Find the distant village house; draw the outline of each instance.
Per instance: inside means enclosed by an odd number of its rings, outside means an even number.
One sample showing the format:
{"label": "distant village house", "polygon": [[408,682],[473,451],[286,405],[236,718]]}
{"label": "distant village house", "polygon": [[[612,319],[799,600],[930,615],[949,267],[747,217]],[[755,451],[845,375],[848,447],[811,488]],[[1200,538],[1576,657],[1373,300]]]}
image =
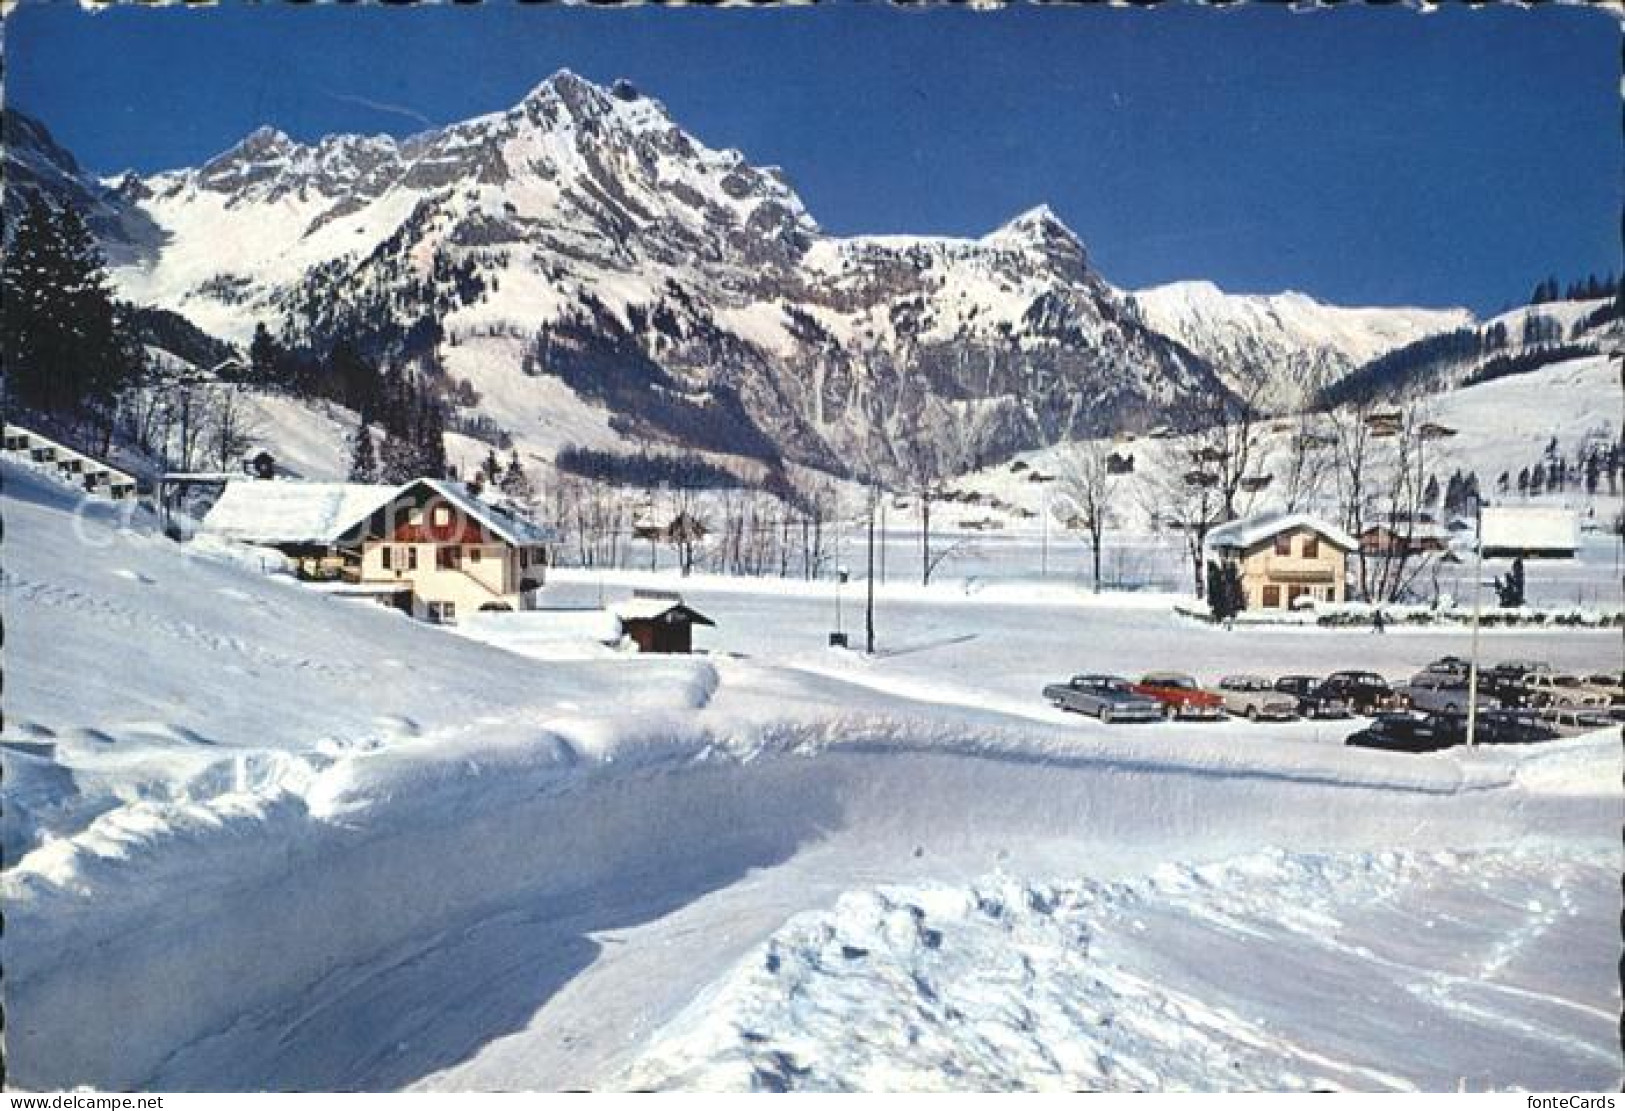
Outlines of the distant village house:
{"label": "distant village house", "polygon": [[1276,512],[1238,520],[1211,530],[1205,544],[1209,558],[1237,566],[1249,609],[1286,609],[1303,597],[1325,602],[1346,601],[1347,556],[1358,546],[1346,533],[1305,513]]}

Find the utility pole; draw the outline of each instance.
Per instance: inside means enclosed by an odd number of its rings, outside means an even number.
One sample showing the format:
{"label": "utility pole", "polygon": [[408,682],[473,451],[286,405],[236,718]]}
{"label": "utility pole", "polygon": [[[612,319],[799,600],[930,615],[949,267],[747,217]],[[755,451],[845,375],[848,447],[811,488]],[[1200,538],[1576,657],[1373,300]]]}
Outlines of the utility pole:
{"label": "utility pole", "polygon": [[880,541],[881,545],[879,558],[880,570],[880,581],[883,586],[886,581],[886,552],[887,544],[886,539],[887,535],[886,518],[886,502],[883,497],[880,502]]}
{"label": "utility pole", "polygon": [[1050,509],[1048,491],[1048,485],[1044,484],[1040,489],[1041,511],[1041,579],[1047,580],[1047,561],[1048,550]]}
{"label": "utility pole", "polygon": [[866,610],[866,653],[872,656],[875,650],[874,606],[875,598],[875,554],[876,524],[878,493],[877,487],[871,484],[868,507],[867,533]]}
{"label": "utility pole", "polygon": [[1473,590],[1473,605],[1468,685],[1468,715],[1466,741],[1467,747],[1474,747],[1476,740],[1479,632],[1480,626],[1483,554],[1482,527],[1482,500],[1475,498],[1475,509],[1477,542]]}

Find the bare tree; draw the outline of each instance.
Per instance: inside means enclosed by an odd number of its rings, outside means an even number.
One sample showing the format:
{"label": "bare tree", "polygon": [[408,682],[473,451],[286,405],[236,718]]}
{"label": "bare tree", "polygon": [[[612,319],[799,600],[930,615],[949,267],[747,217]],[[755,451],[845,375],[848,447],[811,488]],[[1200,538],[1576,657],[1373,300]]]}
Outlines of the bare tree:
{"label": "bare tree", "polygon": [[247,450],[251,444],[255,429],[243,401],[241,387],[234,384],[224,384],[204,390],[206,404],[204,413],[210,457],[218,469],[224,471]]}
{"label": "bare tree", "polygon": [[1312,507],[1324,492],[1335,465],[1334,438],[1328,434],[1319,415],[1311,412],[1303,412],[1296,415],[1289,436],[1281,469],[1283,508],[1290,513]]}
{"label": "bare tree", "polygon": [[1087,536],[1091,550],[1093,591],[1099,593],[1101,589],[1101,567],[1104,536],[1108,521],[1114,476],[1108,462],[1111,449],[1105,441],[1068,442],[1053,454],[1057,477],[1057,494],[1067,527],[1081,529]]}
{"label": "bare tree", "polygon": [[1393,601],[1405,596],[1438,556],[1420,533],[1426,504],[1426,480],[1437,459],[1433,444],[1442,434],[1421,403],[1402,408],[1364,400],[1325,414],[1332,433],[1339,512],[1343,529],[1360,542],[1356,562],[1358,594],[1372,601]]}
{"label": "bare tree", "polygon": [[1180,531],[1192,574],[1193,589],[1198,599],[1205,596],[1204,554],[1207,536],[1214,527],[1248,513],[1262,484],[1253,468],[1261,454],[1262,432],[1256,403],[1258,387],[1245,397],[1214,393],[1202,404],[1199,428],[1179,441],[1168,441],[1154,477],[1142,491],[1153,519]]}

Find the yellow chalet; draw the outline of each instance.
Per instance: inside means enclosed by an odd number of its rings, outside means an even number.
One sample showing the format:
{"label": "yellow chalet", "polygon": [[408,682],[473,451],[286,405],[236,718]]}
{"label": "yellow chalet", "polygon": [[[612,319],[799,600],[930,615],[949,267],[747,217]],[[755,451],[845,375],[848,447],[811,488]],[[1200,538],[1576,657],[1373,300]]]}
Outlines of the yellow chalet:
{"label": "yellow chalet", "polygon": [[353,581],[364,589],[395,592],[394,603],[421,620],[450,625],[475,612],[532,610],[545,580],[547,546],[556,540],[555,532],[505,507],[474,496],[462,483],[420,478],[408,483],[337,538],[338,547],[360,552]]}
{"label": "yellow chalet", "polygon": [[421,620],[450,624],[474,612],[535,609],[545,578],[548,546],[556,542],[556,533],[510,507],[482,500],[460,483],[423,478],[398,486],[246,479],[229,482],[201,524],[204,531],[245,543],[276,549],[293,561],[297,575],[336,595],[369,598],[404,611]]}
{"label": "yellow chalet", "polygon": [[1347,557],[1359,547],[1354,539],[1339,529],[1303,512],[1275,512],[1239,519],[1213,529],[1206,539],[1207,558],[1239,567],[1248,609],[1286,609],[1305,596],[1319,602],[1341,602],[1346,600]]}

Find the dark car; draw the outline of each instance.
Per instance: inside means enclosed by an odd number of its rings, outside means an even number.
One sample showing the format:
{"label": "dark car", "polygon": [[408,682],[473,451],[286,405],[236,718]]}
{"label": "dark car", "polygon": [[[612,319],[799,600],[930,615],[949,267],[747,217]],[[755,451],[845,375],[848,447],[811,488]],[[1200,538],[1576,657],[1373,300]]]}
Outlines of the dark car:
{"label": "dark car", "polygon": [[[1532,743],[1549,740],[1560,734],[1533,711],[1501,708],[1478,712],[1473,723],[1475,744],[1511,744]],[[1468,719],[1465,713],[1433,715],[1435,733],[1449,738],[1450,744],[1463,744],[1467,743]]]}
{"label": "dark car", "polygon": [[1528,675],[1549,672],[1551,667],[1544,662],[1529,660],[1513,660],[1499,663],[1490,668],[1481,670],[1479,676],[1479,689],[1508,707],[1518,708],[1530,705],[1532,700],[1525,681]]}
{"label": "dark car", "polygon": [[1289,695],[1297,699],[1299,716],[1306,718],[1322,719],[1345,718],[1352,716],[1352,710],[1345,700],[1323,690],[1323,681],[1318,677],[1306,675],[1291,675],[1278,678],[1274,685],[1276,690]]}
{"label": "dark car", "polygon": [[1405,709],[1406,703],[1404,697],[1393,690],[1385,679],[1375,673],[1360,671],[1340,671],[1329,676],[1322,685],[1321,690],[1325,695],[1344,701],[1356,714],[1369,715]]}
{"label": "dark car", "polygon": [[1467,683],[1471,667],[1470,661],[1462,657],[1450,656],[1443,656],[1431,662],[1423,668],[1421,674],[1445,676],[1458,680],[1462,683]]}
{"label": "dark car", "polygon": [[1405,712],[1385,712],[1377,715],[1368,727],[1346,738],[1346,745],[1416,753],[1431,752],[1448,748],[1457,743],[1448,723],[1441,721],[1438,715],[1424,715]]}

